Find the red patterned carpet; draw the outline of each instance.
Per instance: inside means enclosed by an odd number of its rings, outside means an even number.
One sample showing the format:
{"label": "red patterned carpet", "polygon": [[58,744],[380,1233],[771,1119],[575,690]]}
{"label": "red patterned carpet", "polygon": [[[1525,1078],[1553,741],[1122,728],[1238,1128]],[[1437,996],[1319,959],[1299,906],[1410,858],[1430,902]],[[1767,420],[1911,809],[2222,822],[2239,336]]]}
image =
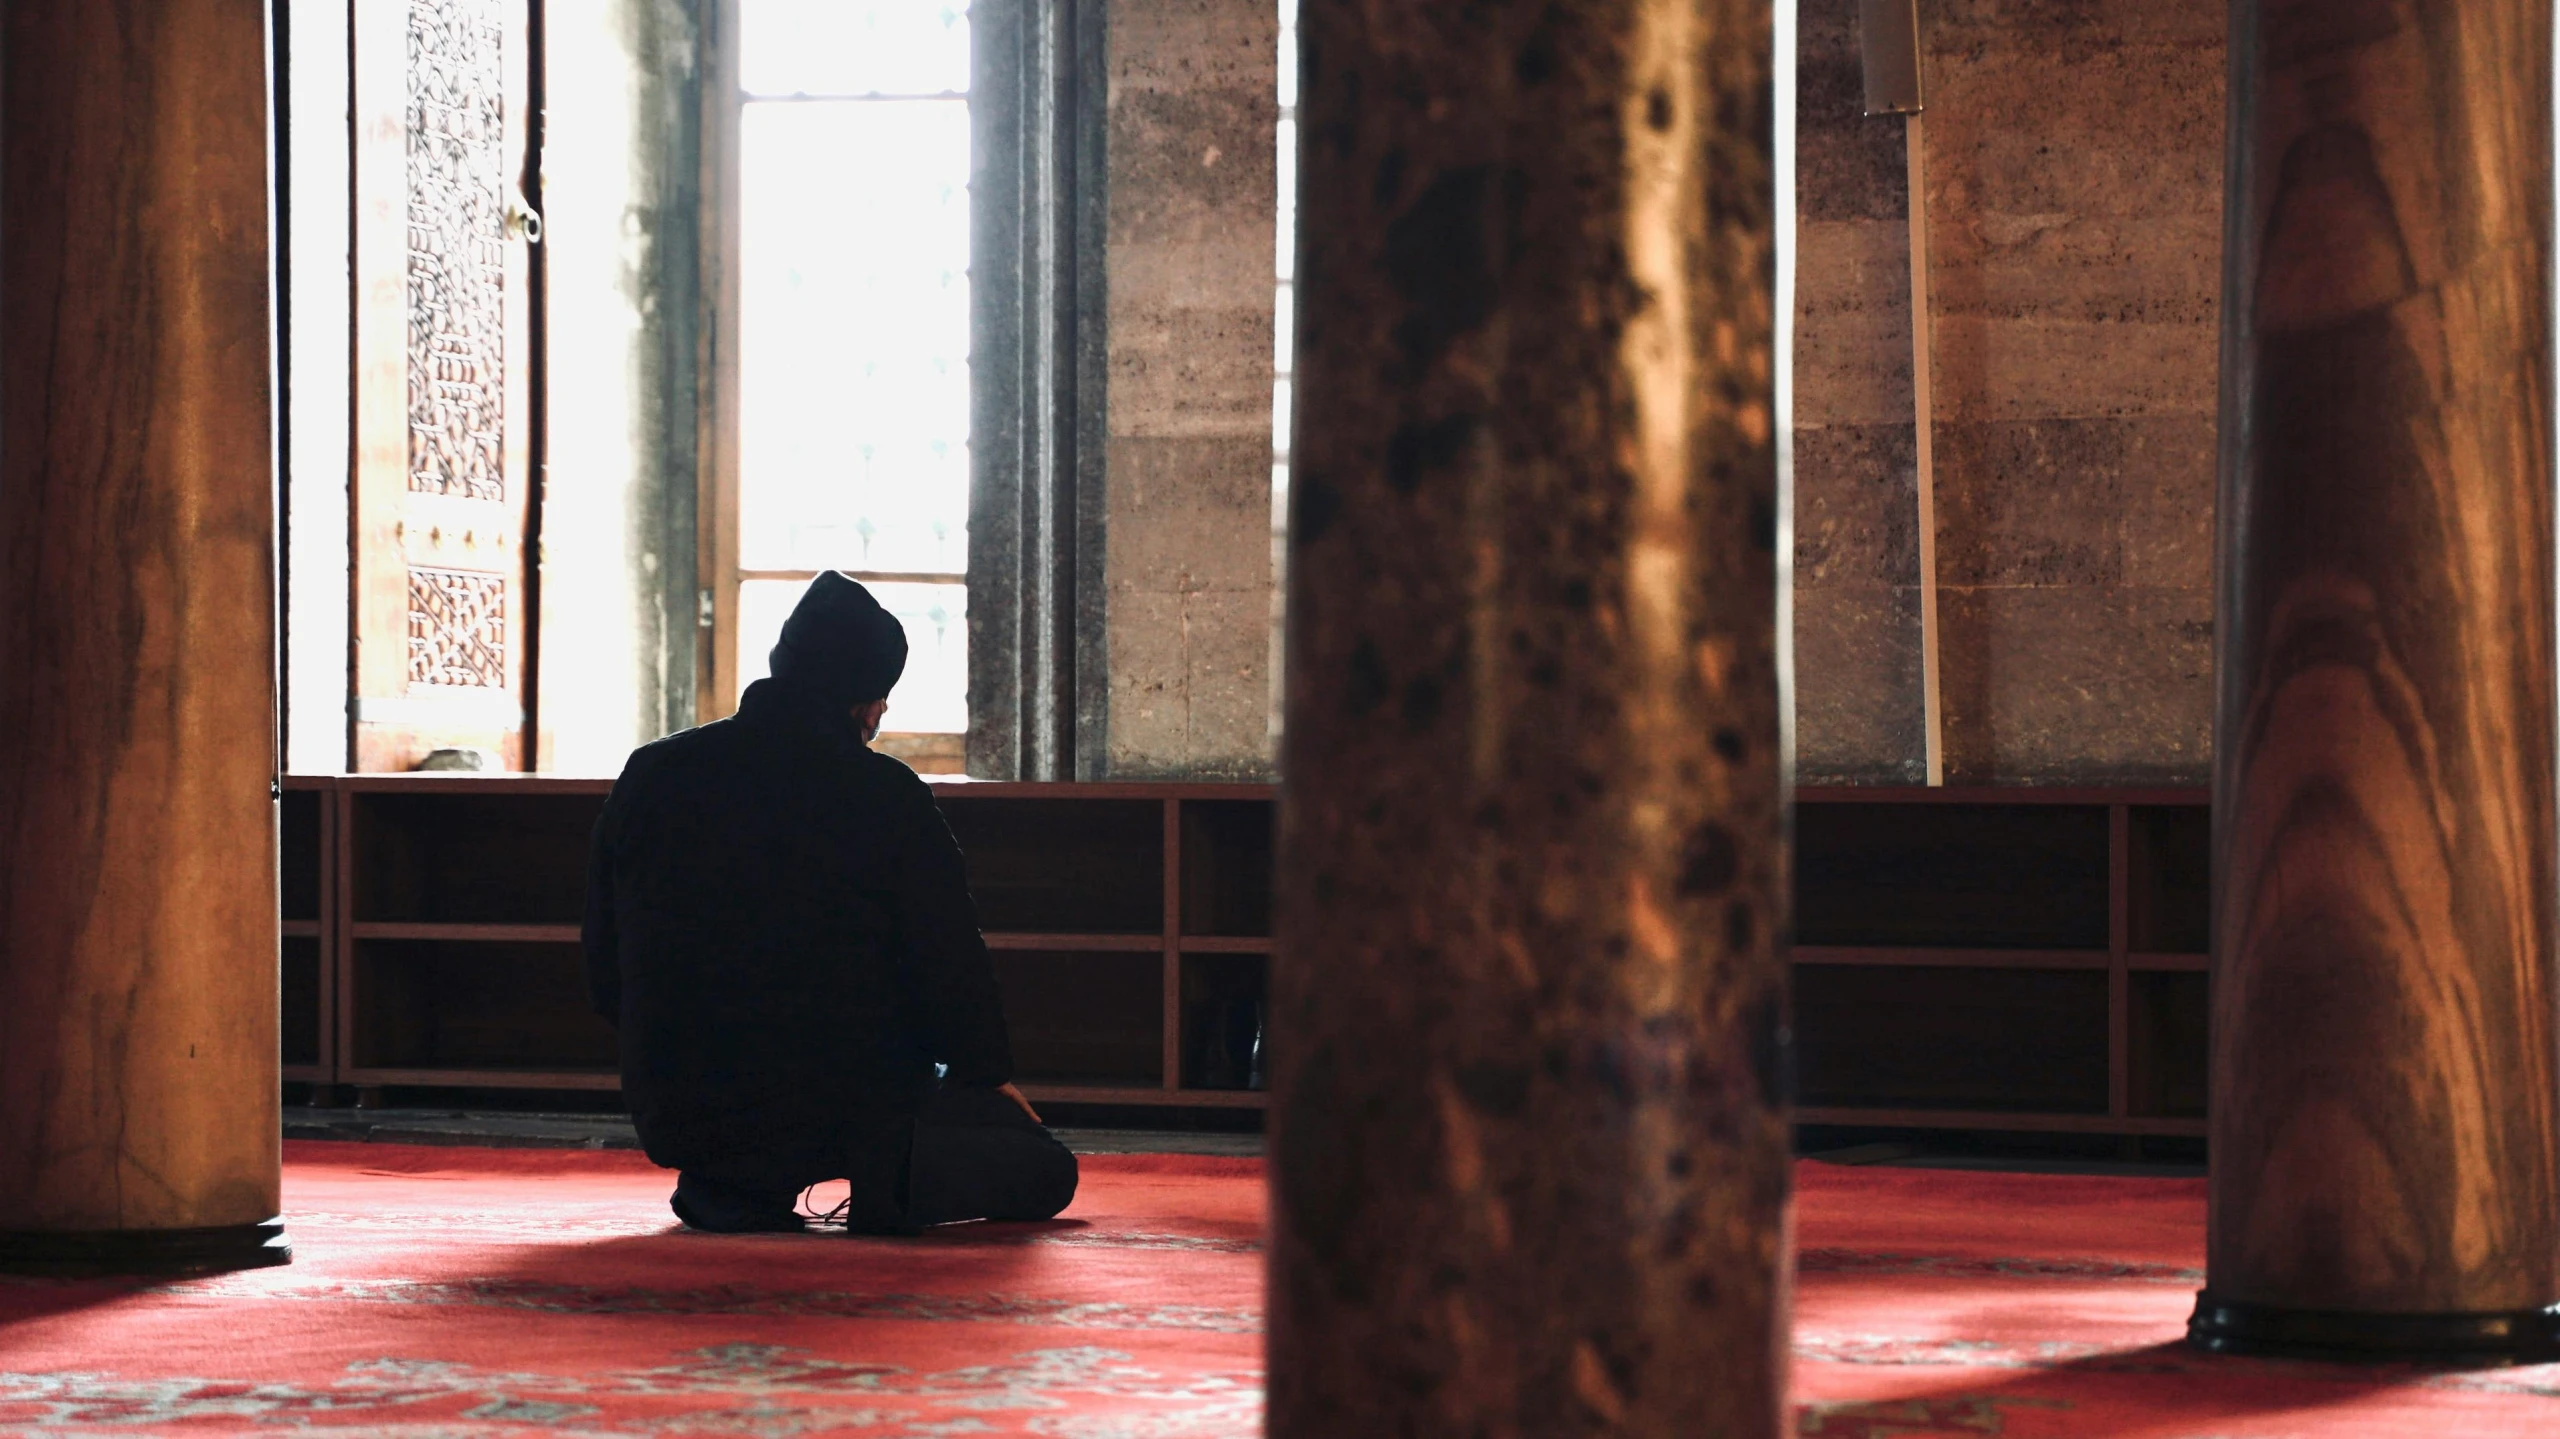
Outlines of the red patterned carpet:
{"label": "red patterned carpet", "polygon": [[2017,1439],[2489,1439],[2560,1436],[2560,1365],[2451,1373],[2210,1357],[2178,1343],[2202,1277],[2204,1181],[2092,1178],[1800,1165],[1794,1383],[1801,1435],[1838,1439],[2005,1436]]}
{"label": "red patterned carpet", "polygon": [[[1088,1157],[1085,1192],[1067,1219],[1047,1225],[973,1226],[910,1241],[849,1241],[838,1236],[707,1237],[673,1230],[663,1203],[669,1179],[629,1153],[288,1144],[288,1226],[300,1257],[293,1267],[172,1284],[0,1281],[0,1433],[53,1436],[301,1430],[432,1439],[569,1434],[952,1436],[1160,1439],[1254,1434],[1259,1412],[1261,1182],[1254,1161],[1124,1156]],[[2560,1435],[2560,1367],[2436,1375],[2204,1358],[2174,1347],[2200,1273],[2201,1184],[1803,1166],[1796,1382],[1800,1433],[1830,1439],[2135,1436],[2180,1439]]]}

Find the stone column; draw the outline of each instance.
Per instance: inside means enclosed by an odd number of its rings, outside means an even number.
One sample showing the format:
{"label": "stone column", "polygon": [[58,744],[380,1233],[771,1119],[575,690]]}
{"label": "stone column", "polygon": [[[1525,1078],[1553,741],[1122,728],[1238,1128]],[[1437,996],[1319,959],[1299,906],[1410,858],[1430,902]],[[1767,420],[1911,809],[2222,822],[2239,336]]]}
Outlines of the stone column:
{"label": "stone column", "polygon": [[255,0],[15,0],[7,7],[0,109],[0,429],[0,933],[0,1269],[188,1270],[281,1262],[274,681],[273,483],[268,239],[266,8]]}
{"label": "stone column", "polygon": [[1305,0],[1297,404],[1275,1004],[1269,1432],[1287,1439],[1344,1434],[1770,1436],[1780,1433],[1788,1267],[1782,725],[1773,364],[1772,14],[1764,0],[1590,0],[1551,6],[1374,5]]}
{"label": "stone column", "polygon": [[2190,1332],[2208,1348],[2388,1355],[2553,1353],[2560,1320],[2560,1088],[2555,1087],[2550,7],[2546,0],[2343,6],[2330,0],[2239,0],[2234,9],[2224,331],[2209,1274]]}

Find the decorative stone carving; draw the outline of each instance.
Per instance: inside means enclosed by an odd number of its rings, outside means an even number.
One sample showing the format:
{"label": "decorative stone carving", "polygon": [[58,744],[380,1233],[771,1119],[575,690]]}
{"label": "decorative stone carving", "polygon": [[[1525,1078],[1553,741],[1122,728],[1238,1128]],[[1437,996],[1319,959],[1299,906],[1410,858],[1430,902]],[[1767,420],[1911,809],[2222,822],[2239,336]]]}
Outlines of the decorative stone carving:
{"label": "decorative stone carving", "polygon": [[407,132],[410,490],[488,500],[504,500],[503,450],[506,204],[508,194],[502,8],[493,0],[412,0],[409,11]]}
{"label": "decorative stone carving", "polygon": [[503,688],[506,684],[506,581],[499,575],[413,567],[409,571],[408,636],[410,684]]}

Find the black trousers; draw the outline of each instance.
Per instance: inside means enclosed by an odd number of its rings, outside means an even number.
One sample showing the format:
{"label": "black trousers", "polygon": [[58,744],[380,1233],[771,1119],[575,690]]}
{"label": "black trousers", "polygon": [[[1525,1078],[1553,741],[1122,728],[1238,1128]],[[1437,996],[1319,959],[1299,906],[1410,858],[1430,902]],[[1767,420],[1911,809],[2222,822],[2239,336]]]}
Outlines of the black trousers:
{"label": "black trousers", "polygon": [[813,1184],[844,1177],[852,1184],[847,1224],[856,1233],[910,1233],[932,1225],[980,1219],[1045,1220],[1063,1211],[1075,1196],[1079,1168],[1072,1152],[1004,1095],[989,1087],[943,1087],[925,1096],[915,1117],[858,1125],[850,1145],[788,1154],[745,1156],[682,1170],[670,1205],[689,1227],[724,1232],[799,1230],[798,1195]]}

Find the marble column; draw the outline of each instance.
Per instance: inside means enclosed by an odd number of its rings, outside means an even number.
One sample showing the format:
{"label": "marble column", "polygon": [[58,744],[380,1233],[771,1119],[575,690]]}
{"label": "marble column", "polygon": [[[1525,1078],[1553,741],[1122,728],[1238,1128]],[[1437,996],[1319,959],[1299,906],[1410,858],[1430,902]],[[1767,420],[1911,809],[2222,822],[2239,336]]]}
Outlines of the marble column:
{"label": "marble column", "polygon": [[1304,0],[1295,452],[1275,997],[1269,1432],[1290,1439],[1347,1434],[1771,1436],[1780,1432],[1789,1267],[1783,752],[1773,366],[1772,12],[1765,0],[1583,0],[1571,5],[1382,5]]}
{"label": "marble column", "polygon": [[2242,0],[2234,5],[2224,331],[2209,1262],[2191,1334],[2210,1348],[2334,1354],[2560,1356],[2560,1082],[2555,1079],[2551,8],[2547,0],[2337,5],[2334,0]]}
{"label": "marble column", "polygon": [[279,1262],[278,928],[275,806],[273,490],[268,228],[266,7],[254,0],[12,0],[7,9],[0,105],[0,435],[0,989],[0,1269],[183,1271]]}

